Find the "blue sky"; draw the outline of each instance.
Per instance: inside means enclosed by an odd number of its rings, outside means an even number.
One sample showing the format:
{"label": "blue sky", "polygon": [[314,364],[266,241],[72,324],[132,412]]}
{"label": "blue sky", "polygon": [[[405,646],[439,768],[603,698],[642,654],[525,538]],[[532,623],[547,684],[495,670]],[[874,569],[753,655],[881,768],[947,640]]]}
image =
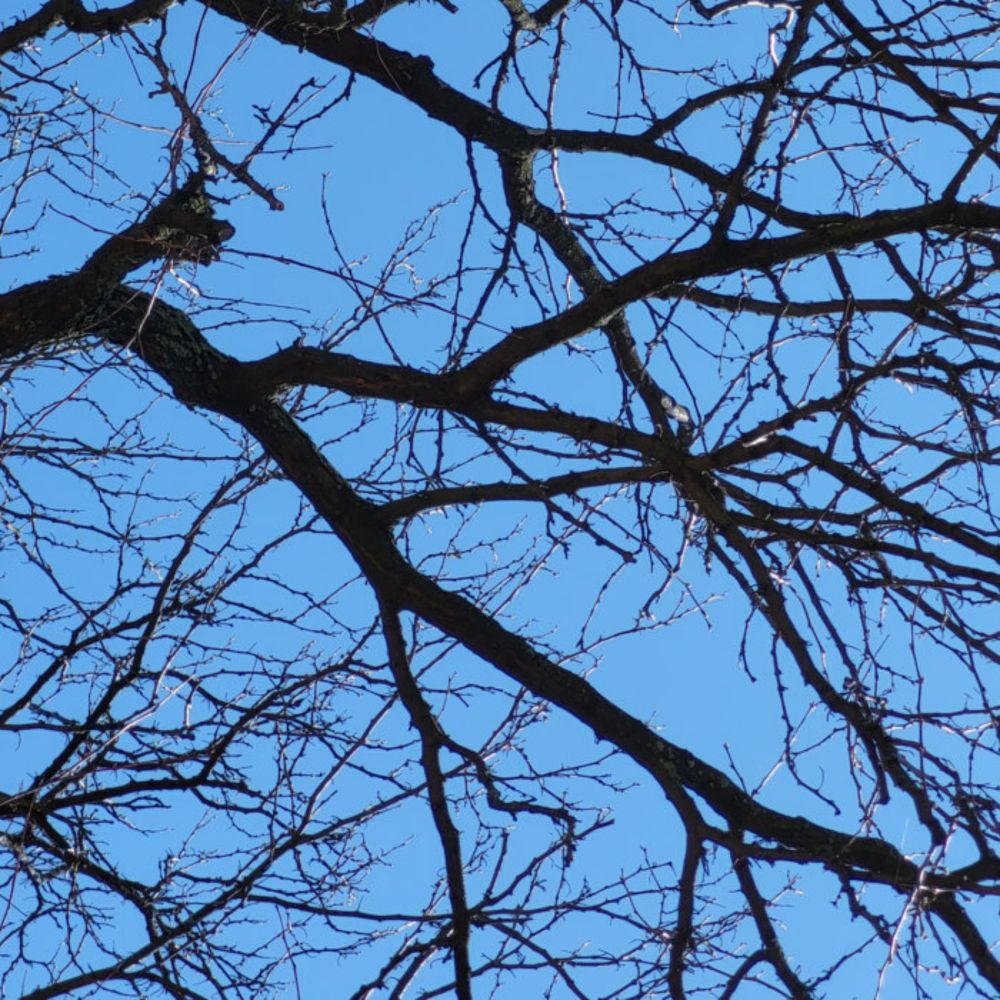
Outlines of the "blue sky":
{"label": "blue sky", "polygon": [[[258,358],[301,339],[385,361],[394,349],[406,362],[433,369],[488,278],[496,237],[481,217],[473,222],[462,289],[452,280],[473,200],[464,146],[447,128],[366,81],[357,81],[351,97],[302,130],[293,156],[277,147],[254,163],[255,177],[278,192],[286,211],[275,212],[228,180],[216,188],[238,233],[211,269],[151,274],[169,300],[186,305],[215,345],[241,359]],[[409,553],[456,587],[504,559],[510,574],[499,590],[479,595],[484,606],[588,674],[595,688],[717,767],[741,776],[768,804],[853,833],[863,808],[844,774],[844,734],[831,736],[827,712],[789,679],[786,711],[800,751],[801,778],[842,803],[840,815],[793,780],[781,759],[786,743],[772,664],[791,670],[763,621],[752,619],[732,580],[696,546],[645,616],[637,611],[665,582],[665,566],[643,557],[626,566],[618,554],[577,534],[568,550],[537,508],[513,503],[420,516],[405,534]],[[20,459],[26,488],[55,495],[75,519],[130,523],[146,543],[117,564],[81,532],[68,550],[52,550],[80,602],[92,601],[129,573],[154,586],[198,510],[225,474],[257,453],[232,428],[163,397],[137,366],[110,357],[99,370],[59,359],[24,375],[9,394],[7,434],[20,443],[63,435],[98,444],[145,433],[159,452],[145,468],[139,503],[124,495],[110,512],[71,472]],[[250,497],[214,513],[187,570],[220,580],[287,530],[293,534],[228,592],[246,614],[190,645],[182,624],[166,631],[151,654],[165,666],[180,660],[210,676],[220,695],[242,683],[227,673],[265,653],[286,660],[290,674],[344,657],[372,619],[374,602],[339,543],[304,512],[288,484],[267,481]],[[102,98],[101,108],[81,113],[67,147],[100,169],[38,183],[18,217],[39,223],[4,246],[38,251],[3,261],[5,288],[71,268],[109,233],[135,217],[151,186],[168,176],[167,145],[178,116],[129,40],[94,41],[57,74],[62,85]],[[497,759],[516,776],[519,754],[541,771],[577,758],[587,762],[580,782],[552,781],[551,806],[565,792],[594,820],[611,808],[615,822],[587,839],[565,877],[576,888],[614,880],[681,835],[677,818],[635,767],[606,753],[580,725],[540,706],[536,718]],[[254,105],[278,108],[310,77],[318,85],[303,117],[343,92],[345,74],[259,37],[243,50],[239,33],[209,17],[191,68],[189,94],[214,79],[204,110],[222,147],[235,159],[262,131]],[[675,235],[669,214],[680,197],[703,198],[696,184],[620,158],[561,155],[557,171],[571,213],[592,214],[634,197],[631,220],[655,238],[605,250],[622,268],[662,252]],[[736,347],[731,364],[718,361],[732,343],[765,339],[770,320],[746,315],[728,328],[689,302],[669,316],[672,361],[660,353],[653,372],[678,400],[704,418],[740,375]],[[392,449],[397,427],[416,417],[392,402],[364,405],[312,389],[302,396],[301,418],[329,457],[349,477],[375,468],[386,492],[419,475]],[[441,871],[440,849],[426,811],[408,803],[386,811],[370,826],[370,848],[390,852],[384,862],[370,862],[362,897],[347,892],[337,906],[403,911],[427,905],[428,874]],[[497,51],[502,8],[467,8],[454,17],[436,5],[418,5],[386,16],[379,37],[402,48],[429,52],[441,77],[462,87]],[[732,16],[733,27],[649,31],[649,55],[670,64],[655,80],[662,94],[687,95],[697,85],[690,70],[715,64],[721,82],[766,55],[774,13],[753,7]],[[514,689],[465,652],[443,651],[439,636],[425,628],[414,657],[449,732],[473,745],[503,714],[487,688]],[[612,419],[620,402],[611,356],[592,333],[525,365],[515,388]],[[596,19],[573,17],[554,106],[562,128],[592,128],[613,111],[610,87],[622,69],[606,57]],[[109,828],[105,841],[138,876],[168,862],[189,835],[196,850],[224,855],[235,832],[180,801],[152,814],[146,835]],[[828,953],[824,930],[836,888],[830,875],[809,870],[788,890],[787,950],[810,976],[821,971]],[[365,769],[382,769],[388,746],[413,739],[406,720],[396,706],[325,797],[328,822],[371,804]],[[354,988],[384,958],[376,947],[369,956],[304,956],[295,965],[302,996],[340,996],[337,976]],[[471,342],[486,347],[511,327],[538,319],[540,306],[522,289],[496,296]],[[363,686],[378,657],[377,639],[354,650],[359,679],[342,712],[345,743],[378,713],[378,691]],[[355,326],[357,295],[381,281],[401,294],[438,284],[438,296],[419,312],[399,308]],[[792,397],[819,389],[806,378],[830,349],[825,329],[782,347]],[[731,162],[739,142],[719,112],[680,137],[706,161]],[[957,708],[975,693],[944,652],[930,654],[923,689]],[[512,472],[479,444],[455,434],[454,477],[503,481]],[[51,586],[15,547],[3,572],[27,604],[53,601]],[[866,957],[846,964],[829,996],[874,997],[880,969]],[[201,14],[197,4],[174,9],[167,48],[183,65]],[[916,852],[909,811],[896,801],[879,812],[879,831],[891,842]],[[51,737],[8,732],[5,745],[26,781]],[[337,760],[332,746],[301,743],[303,787],[322,787],[321,774]],[[887,660],[907,657],[913,636],[890,609],[877,640]],[[595,917],[549,935],[559,947],[626,932]],[[820,299],[836,293],[830,273],[817,263],[788,278],[788,286]],[[474,157],[486,205],[505,221],[495,162],[480,149]],[[927,403],[902,386],[878,405],[896,420],[924,419]],[[664,553],[682,544],[676,503],[661,494],[656,526]],[[788,191],[792,202],[807,209],[830,172],[819,163]],[[280,938],[272,913],[257,926],[227,931],[266,952]],[[206,709],[182,687],[156,709],[173,722]],[[543,820],[523,816],[511,830],[511,872]],[[782,407],[772,394],[754,389],[758,396],[738,418],[747,428]],[[858,292],[881,293],[887,275],[858,261],[850,273]],[[867,198],[881,205],[914,204],[916,193],[896,179]],[[883,998],[909,997],[915,989],[898,965],[884,970]],[[644,344],[658,333],[669,306],[656,317],[635,306],[629,317]],[[544,119],[512,85],[502,109],[535,126]],[[91,695],[81,678],[49,703],[71,714]],[[275,765],[264,737],[247,750],[263,785]],[[629,525],[633,495],[603,497],[605,514]],[[414,452],[434,462],[434,420],[423,417]],[[877,321],[870,339],[876,349],[899,337],[899,320]],[[934,998],[959,995],[946,977],[929,974],[921,984]],[[818,633],[812,640],[840,682],[832,640]],[[543,72],[550,49],[524,54],[525,72]],[[760,870],[762,887],[781,892],[788,872]],[[264,625],[252,611],[257,602],[288,620]],[[834,619],[848,611],[846,599],[824,589]],[[72,56],[79,43],[69,35],[45,51]],[[214,558],[213,544],[232,536],[231,563]],[[556,273],[550,310],[565,304],[563,275]],[[725,408],[705,431],[708,440],[727,429]],[[468,809],[460,814],[467,844],[478,825]],[[46,624],[51,639],[62,638],[74,620]],[[525,996],[525,981],[513,980],[498,996]],[[469,870],[470,894],[483,890],[486,875]],[[738,995],[752,1000],[774,993],[748,984]],[[43,100],[59,105],[67,96],[38,85]],[[428,971],[428,989],[450,974],[446,966]],[[539,190],[556,198],[550,163]],[[830,570],[811,564],[807,569],[824,588]],[[399,252],[408,226],[431,218]],[[593,972],[591,996],[601,995],[604,972]],[[627,549],[635,543],[609,527],[609,538]],[[126,918],[114,916],[115,934],[130,935]],[[725,277],[717,288],[734,294],[740,280]],[[138,476],[139,464],[122,462],[122,477]],[[542,470],[560,459],[526,456]],[[901,928],[913,919],[897,901]],[[647,17],[629,4],[622,18]],[[734,887],[722,885],[720,913]],[[994,910],[982,924],[1000,931]],[[829,365],[817,381],[835,384]],[[101,653],[126,650],[109,641]]]}

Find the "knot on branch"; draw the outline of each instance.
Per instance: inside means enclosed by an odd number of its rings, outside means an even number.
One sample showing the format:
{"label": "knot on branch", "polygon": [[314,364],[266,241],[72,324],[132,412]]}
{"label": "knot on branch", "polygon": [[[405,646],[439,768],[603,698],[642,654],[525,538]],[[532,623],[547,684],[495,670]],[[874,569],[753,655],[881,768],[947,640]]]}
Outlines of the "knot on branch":
{"label": "knot on branch", "polygon": [[79,272],[85,284],[95,292],[113,289],[133,271],[155,260],[208,262],[218,259],[220,246],[235,233],[235,229],[228,221],[215,219],[212,201],[205,192],[203,175],[195,173],[179,188],[170,194],[143,218],[120,233],[115,234],[99,247]]}
{"label": "knot on branch", "polygon": [[158,248],[158,255],[174,260],[183,260],[205,263],[218,259],[220,246],[235,234],[235,228],[228,221],[215,218],[212,201],[204,190],[204,180],[202,174],[192,174],[188,181],[153,210],[148,217],[148,234],[146,238]]}

